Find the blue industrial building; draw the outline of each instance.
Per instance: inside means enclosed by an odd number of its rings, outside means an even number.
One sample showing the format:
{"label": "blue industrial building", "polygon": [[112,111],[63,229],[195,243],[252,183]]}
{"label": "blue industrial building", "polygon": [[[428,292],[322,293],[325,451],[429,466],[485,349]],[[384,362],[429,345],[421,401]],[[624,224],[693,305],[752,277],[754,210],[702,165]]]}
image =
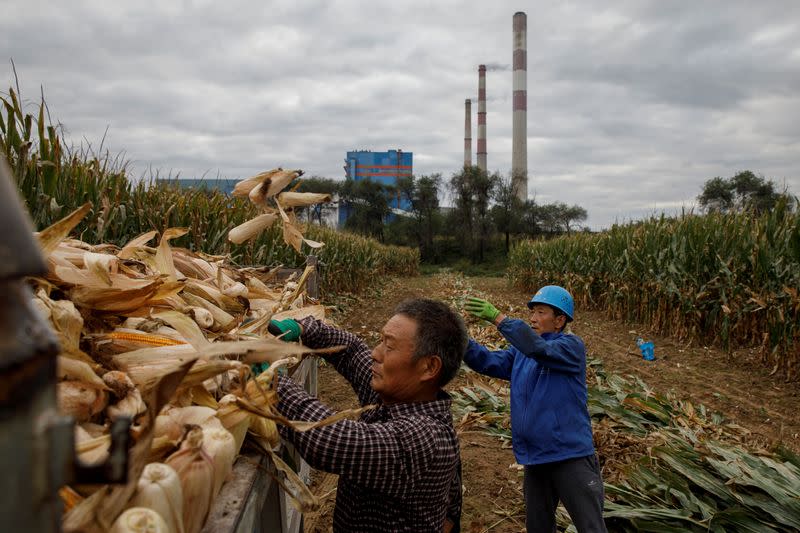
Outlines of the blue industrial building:
{"label": "blue industrial building", "polygon": [[[348,151],[346,156],[344,169],[346,179],[360,180],[367,179],[392,187],[396,186],[399,178],[413,176],[413,153],[397,149],[384,152],[362,151]],[[389,207],[395,212],[409,210],[410,206],[407,200],[401,198],[398,191],[389,197]],[[351,212],[348,205],[340,205],[339,212],[339,224],[342,225]]]}

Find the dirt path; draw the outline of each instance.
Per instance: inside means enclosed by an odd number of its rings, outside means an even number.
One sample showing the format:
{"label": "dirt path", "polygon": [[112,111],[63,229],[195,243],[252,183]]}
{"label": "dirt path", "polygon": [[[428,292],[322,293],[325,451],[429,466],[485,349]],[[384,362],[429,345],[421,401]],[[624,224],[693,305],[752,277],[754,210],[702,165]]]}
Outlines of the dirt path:
{"label": "dirt path", "polygon": [[[652,335],[639,326],[606,320],[600,312],[585,312],[578,309],[573,330],[585,340],[590,357],[600,358],[608,372],[641,377],[651,388],[660,393],[671,392],[681,399],[703,404],[753,432],[752,444],[769,446],[779,441],[800,452],[800,417],[795,416],[800,397],[797,383],[785,383],[771,376],[746,352],[738,353],[734,362],[718,350],[678,343],[669,338]],[[502,447],[499,440],[479,432],[467,431],[460,435],[463,466],[464,501],[462,529],[474,533],[507,533],[524,531],[521,473],[515,467],[511,449]],[[530,295],[511,288],[503,278],[463,278],[440,274],[392,280],[384,287],[359,299],[340,299],[330,318],[347,330],[359,334],[372,345],[394,306],[405,298],[420,297],[438,298],[458,306],[466,294],[480,294],[511,316],[526,316],[525,303]],[[324,500],[322,510],[305,517],[305,532],[330,532],[335,493],[336,476],[315,471],[313,491]],[[330,366],[322,366],[319,377],[320,398],[335,408],[355,407],[357,402],[348,384]],[[650,362],[642,360],[634,340],[640,336],[655,343],[657,360]],[[460,374],[448,388],[458,387],[466,383]]]}

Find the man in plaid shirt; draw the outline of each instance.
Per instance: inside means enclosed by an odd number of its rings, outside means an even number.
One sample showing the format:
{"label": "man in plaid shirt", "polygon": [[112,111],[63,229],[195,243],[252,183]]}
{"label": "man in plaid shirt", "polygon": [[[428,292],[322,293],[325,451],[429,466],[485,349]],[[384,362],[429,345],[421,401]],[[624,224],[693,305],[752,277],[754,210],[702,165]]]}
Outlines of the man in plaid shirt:
{"label": "man in plaid shirt", "polygon": [[[377,408],[364,412],[358,421],[347,420],[301,433],[282,426],[280,432],[313,468],[340,475],[334,517],[334,532],[427,532],[458,531],[461,511],[461,488],[459,448],[450,410],[451,399],[441,388],[454,377],[461,363],[468,337],[462,318],[444,303],[424,298],[402,302],[382,329],[380,343],[372,350],[356,336],[309,317],[296,322],[291,319],[273,322],[269,330],[283,334],[285,340],[301,340],[305,346],[316,348],[344,345],[345,350],[325,357],[352,385],[362,406],[376,403]],[[279,411],[290,420],[317,421],[335,413],[290,379],[282,375],[279,382]]]}

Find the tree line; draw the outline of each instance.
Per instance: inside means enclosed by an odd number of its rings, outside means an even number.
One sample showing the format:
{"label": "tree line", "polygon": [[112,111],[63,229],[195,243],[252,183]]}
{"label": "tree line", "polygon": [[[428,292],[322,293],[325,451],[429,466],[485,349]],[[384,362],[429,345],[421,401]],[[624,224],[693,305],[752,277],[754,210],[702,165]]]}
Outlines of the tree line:
{"label": "tree line", "polygon": [[[445,263],[460,259],[467,259],[474,263],[482,263],[490,256],[505,256],[515,238],[548,238],[577,231],[589,231],[581,225],[587,218],[587,211],[583,207],[560,202],[545,204],[532,199],[522,201],[516,196],[511,177],[488,173],[475,166],[465,167],[448,178],[435,174],[402,178],[392,187],[369,179],[340,181],[316,176],[304,179],[297,190],[330,193],[349,210],[343,229],[375,238],[384,243],[418,247],[425,263]],[[779,191],[775,183],[746,169],[729,178],[715,177],[706,181],[697,199],[702,211],[752,211],[757,214],[773,208],[778,201],[787,201],[791,207],[797,203],[787,190]],[[311,223],[323,224],[323,211],[332,204],[322,204],[310,207],[304,214]],[[394,213],[390,207],[402,203],[407,209],[402,217]]]}
{"label": "tree line", "polygon": [[[476,166],[466,167],[447,178],[439,174],[404,177],[392,186],[367,179],[338,181],[316,176],[303,180],[297,189],[301,191],[325,192],[336,196],[341,204],[347,206],[348,216],[344,223],[344,229],[375,238],[384,243],[418,247],[423,263],[442,263],[465,257],[474,263],[483,263],[489,255],[506,254],[514,238],[550,237],[575,231],[588,231],[580,225],[587,219],[587,210],[580,206],[561,203],[541,204],[534,199],[523,201],[516,196],[510,177],[484,171]],[[321,224],[326,204],[310,207],[305,215],[309,221]],[[392,211],[391,206],[400,204],[407,208],[402,216]]]}
{"label": "tree line", "polygon": [[701,208],[709,212],[717,211],[725,212],[749,210],[759,214],[763,213],[771,209],[781,200],[788,202],[791,207],[796,202],[785,187],[783,191],[779,191],[774,181],[768,180],[763,176],[758,176],[749,170],[739,172],[730,178],[715,177],[705,182],[701,193],[697,198]]}

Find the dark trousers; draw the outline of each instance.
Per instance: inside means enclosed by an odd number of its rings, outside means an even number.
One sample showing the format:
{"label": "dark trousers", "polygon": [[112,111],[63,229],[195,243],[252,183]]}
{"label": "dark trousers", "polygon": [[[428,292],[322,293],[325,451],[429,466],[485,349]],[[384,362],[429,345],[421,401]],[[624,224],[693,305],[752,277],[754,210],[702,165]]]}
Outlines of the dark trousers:
{"label": "dark trousers", "polygon": [[589,456],[539,465],[526,465],[524,471],[524,492],[526,504],[526,527],[528,533],[556,533],[555,515],[558,502],[562,502],[579,533],[607,532],[602,516],[604,496],[604,489],[597,458],[594,454]]}

